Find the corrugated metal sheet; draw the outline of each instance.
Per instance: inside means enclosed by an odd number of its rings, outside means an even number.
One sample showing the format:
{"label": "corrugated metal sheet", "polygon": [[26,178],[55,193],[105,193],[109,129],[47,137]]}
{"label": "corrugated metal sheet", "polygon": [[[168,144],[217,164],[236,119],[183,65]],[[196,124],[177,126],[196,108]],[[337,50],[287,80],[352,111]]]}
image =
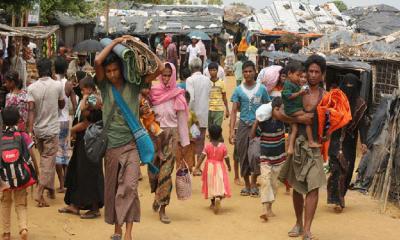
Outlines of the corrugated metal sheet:
{"label": "corrugated metal sheet", "polygon": [[[213,6],[203,6],[181,5],[177,6],[165,5],[135,5],[131,5],[132,9],[125,10],[121,9],[114,9],[110,10],[109,33],[114,34],[132,34],[143,35],[161,33],[175,33],[186,34],[195,30],[200,30],[210,34],[220,34],[222,29],[224,11],[221,7]],[[96,34],[105,33],[105,16],[100,16],[97,20],[97,25],[95,31]]]}
{"label": "corrugated metal sheet", "polygon": [[294,1],[274,1],[272,4],[264,9],[257,11],[251,16],[240,21],[247,26],[249,31],[258,31],[266,29],[269,30],[278,29],[296,33],[325,33],[339,30],[343,30],[347,28],[346,22],[334,4],[330,3],[319,5],[311,5]]}

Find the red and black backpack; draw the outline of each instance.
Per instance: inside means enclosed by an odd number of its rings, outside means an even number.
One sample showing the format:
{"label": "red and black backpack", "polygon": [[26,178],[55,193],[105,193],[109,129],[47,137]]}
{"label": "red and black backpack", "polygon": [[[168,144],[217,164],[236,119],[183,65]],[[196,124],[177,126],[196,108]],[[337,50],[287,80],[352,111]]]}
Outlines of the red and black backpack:
{"label": "red and black backpack", "polygon": [[1,133],[0,152],[0,176],[1,180],[9,185],[11,189],[23,189],[33,185],[37,182],[37,176],[31,160],[28,148],[20,132],[11,129],[7,129]]}

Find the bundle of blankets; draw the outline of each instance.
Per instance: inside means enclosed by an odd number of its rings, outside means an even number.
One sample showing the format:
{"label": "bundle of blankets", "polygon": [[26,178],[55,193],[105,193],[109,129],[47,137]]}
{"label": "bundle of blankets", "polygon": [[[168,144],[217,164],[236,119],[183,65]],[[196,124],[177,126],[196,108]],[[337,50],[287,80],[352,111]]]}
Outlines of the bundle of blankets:
{"label": "bundle of blankets", "polygon": [[[124,72],[123,73],[126,80],[132,83],[139,85],[141,84],[142,77],[146,75],[155,73],[159,67],[156,59],[157,57],[148,47],[148,46],[136,38],[130,35],[125,43],[119,44],[114,47],[113,52],[122,60]],[[100,42],[104,47],[111,44],[112,40],[109,38],[103,38]]]}

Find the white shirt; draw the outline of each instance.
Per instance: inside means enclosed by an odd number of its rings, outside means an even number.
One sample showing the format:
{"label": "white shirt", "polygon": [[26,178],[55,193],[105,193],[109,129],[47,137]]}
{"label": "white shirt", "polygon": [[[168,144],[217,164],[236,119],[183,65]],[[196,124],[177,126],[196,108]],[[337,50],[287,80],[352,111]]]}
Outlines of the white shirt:
{"label": "white shirt", "polygon": [[[233,45],[234,47],[233,43],[232,43],[228,41],[228,43],[226,45],[226,56],[232,56],[236,55],[234,54],[234,50]],[[231,45],[232,47],[232,48],[230,47]]]}
{"label": "white shirt", "polygon": [[63,109],[59,109],[59,122],[68,122],[69,120],[69,104],[70,102],[68,97],[65,92],[65,86],[67,82],[67,80],[65,77],[61,79],[60,80],[60,75],[57,74],[56,76],[58,81],[60,81],[62,88],[63,97],[65,102],[65,105]]}
{"label": "white shirt", "polygon": [[197,72],[187,79],[186,84],[186,89],[190,94],[190,102],[189,106],[192,111],[194,111],[198,119],[201,128],[206,128],[208,125],[209,101],[209,96],[212,85],[210,79],[199,72]]}
{"label": "white shirt", "polygon": [[[218,68],[218,72],[217,75],[218,79],[222,79],[225,83],[226,82],[226,78],[224,69],[219,64]],[[203,72],[204,76],[209,77],[207,78],[211,78],[208,68],[209,67],[205,68]]]}
{"label": "white shirt", "polygon": [[190,61],[188,63],[189,65],[192,60],[193,59],[199,56],[200,54],[200,48],[199,50],[198,46],[193,47],[193,45],[189,45],[187,48],[187,53],[189,53],[189,58],[188,60]]}
{"label": "white shirt", "polygon": [[56,81],[49,77],[44,77],[33,83],[28,87],[28,102],[34,102],[35,106],[35,110],[34,129],[35,136],[42,139],[55,136],[59,134],[60,128],[58,117],[58,109],[59,111],[58,102],[60,100],[64,100],[63,88],[60,81]]}

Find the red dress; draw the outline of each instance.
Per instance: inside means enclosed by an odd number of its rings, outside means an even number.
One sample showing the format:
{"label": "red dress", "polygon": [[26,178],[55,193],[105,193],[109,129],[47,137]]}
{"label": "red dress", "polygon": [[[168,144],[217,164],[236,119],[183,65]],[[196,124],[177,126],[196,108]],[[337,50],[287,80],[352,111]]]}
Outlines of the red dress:
{"label": "red dress", "polygon": [[204,167],[202,177],[202,192],[206,199],[216,197],[231,197],[231,190],[229,182],[228,172],[224,162],[224,160],[227,156],[227,148],[223,143],[219,143],[217,147],[212,144],[213,143],[208,143],[204,148],[203,152],[207,157]]}

